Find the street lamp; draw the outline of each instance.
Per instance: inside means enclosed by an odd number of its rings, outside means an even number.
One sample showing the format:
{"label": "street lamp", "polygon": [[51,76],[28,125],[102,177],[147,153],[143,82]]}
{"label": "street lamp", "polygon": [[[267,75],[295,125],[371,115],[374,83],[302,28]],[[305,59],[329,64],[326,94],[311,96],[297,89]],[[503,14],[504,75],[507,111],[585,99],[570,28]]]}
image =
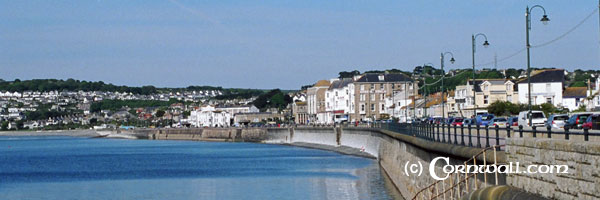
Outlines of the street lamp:
{"label": "street lamp", "polygon": [[442,119],[445,119],[445,115],[444,100],[444,79],[445,75],[444,68],[444,56],[448,54],[451,56],[450,62],[452,63],[450,64],[454,64],[455,60],[453,54],[450,52],[444,52],[446,53],[441,53],[441,69],[442,73],[441,86],[441,97],[442,115]]}
{"label": "street lamp", "polygon": [[472,62],[473,78],[472,82],[473,82],[472,86],[473,94],[473,116],[475,116],[477,107],[476,100],[475,81],[475,75],[476,73],[475,68],[475,64],[476,40],[478,36],[480,36],[484,37],[485,40],[483,44],[484,48],[486,48],[490,45],[489,43],[486,35],[482,33],[477,33],[479,34],[472,35]]}
{"label": "street lamp", "polygon": [[528,6],[526,9],[526,38],[527,60],[527,68],[528,90],[528,113],[529,123],[530,127],[532,125],[531,112],[531,82],[530,75],[531,71],[530,66],[530,48],[531,46],[529,40],[529,32],[531,28],[531,11],[535,8],[540,8],[544,12],[543,16],[540,21],[545,25],[547,25],[547,24],[550,20],[547,16],[545,9],[540,5],[535,5],[530,8]]}

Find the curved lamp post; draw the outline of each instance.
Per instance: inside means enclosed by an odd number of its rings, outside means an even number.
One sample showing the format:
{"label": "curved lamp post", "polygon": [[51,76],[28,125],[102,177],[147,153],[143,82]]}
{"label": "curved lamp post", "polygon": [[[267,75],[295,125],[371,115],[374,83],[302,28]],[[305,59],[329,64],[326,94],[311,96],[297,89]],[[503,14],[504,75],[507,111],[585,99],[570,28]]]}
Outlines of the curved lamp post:
{"label": "curved lamp post", "polygon": [[486,35],[482,33],[477,33],[479,34],[472,35],[472,62],[473,78],[472,82],[473,82],[472,86],[473,94],[473,116],[475,116],[477,107],[476,100],[475,81],[475,75],[476,73],[475,68],[475,64],[476,40],[478,36],[480,36],[484,37],[485,40],[483,44],[482,45],[486,48],[490,45],[489,43]]}
{"label": "curved lamp post", "polygon": [[545,9],[540,5],[535,5],[530,8],[528,6],[526,9],[526,39],[527,61],[527,68],[528,90],[528,111],[529,125],[532,126],[531,111],[531,84],[530,75],[531,71],[530,66],[530,48],[531,46],[529,40],[529,32],[531,29],[531,11],[535,8],[540,8],[544,12],[543,16],[540,21],[545,25],[547,25],[550,20],[547,16]]}
{"label": "curved lamp post", "polygon": [[445,53],[441,53],[441,58],[440,56],[441,62],[441,68],[442,72],[441,83],[441,97],[442,115],[442,119],[445,119],[445,115],[444,100],[444,79],[445,75],[444,68],[444,57],[449,54],[451,57],[450,61],[453,65],[455,61],[453,54],[450,52],[443,52]]}

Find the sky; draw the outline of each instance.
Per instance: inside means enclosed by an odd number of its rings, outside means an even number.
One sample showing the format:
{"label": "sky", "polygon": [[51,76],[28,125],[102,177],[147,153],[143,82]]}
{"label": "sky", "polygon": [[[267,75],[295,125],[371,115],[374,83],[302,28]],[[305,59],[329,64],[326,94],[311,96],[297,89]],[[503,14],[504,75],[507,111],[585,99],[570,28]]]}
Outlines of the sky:
{"label": "sky", "polygon": [[[152,85],[160,87],[183,87],[191,85],[207,85],[240,88],[283,89],[297,89],[321,79],[336,78],[339,71],[396,69],[409,70],[428,62],[439,68],[441,52],[453,52],[456,61],[453,65],[446,60],[445,68],[471,68],[471,35],[483,32],[491,44],[487,49],[481,46],[485,38],[477,38],[476,60],[477,68],[494,68],[494,56],[498,58],[497,68],[526,68],[526,51],[507,58],[525,48],[525,6],[543,5],[551,22],[544,26],[540,21],[544,11],[536,8],[532,12],[531,44],[535,46],[552,40],[567,32],[598,8],[598,2],[594,0],[567,1],[561,0],[467,0],[455,1],[433,0],[380,0],[376,1],[358,0],[264,0],[260,1],[240,0],[205,1],[201,0],[52,0],[0,0],[0,79],[8,80],[21,79],[70,78],[133,86]],[[600,32],[598,11],[565,37],[543,47],[531,48],[531,67],[554,67],[568,69],[600,69]]]}

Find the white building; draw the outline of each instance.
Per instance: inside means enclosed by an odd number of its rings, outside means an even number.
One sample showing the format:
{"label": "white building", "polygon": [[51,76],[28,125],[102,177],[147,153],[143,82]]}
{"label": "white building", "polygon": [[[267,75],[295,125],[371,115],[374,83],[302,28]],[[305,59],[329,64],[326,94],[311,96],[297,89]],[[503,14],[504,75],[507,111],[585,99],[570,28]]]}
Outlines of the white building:
{"label": "white building", "polygon": [[224,107],[220,107],[214,108],[218,111],[223,111],[231,114],[232,115],[239,113],[249,113],[260,112],[258,108],[253,105],[249,106],[234,106]]}
{"label": "white building", "polygon": [[[565,71],[562,69],[551,69],[549,70],[544,70],[536,71],[532,72],[531,77],[531,94],[532,98],[531,101],[532,105],[539,105],[545,103],[550,103],[557,107],[561,107],[563,102],[563,83],[565,79]],[[516,83],[518,84],[519,103],[528,104],[528,79],[522,79]]]}
{"label": "white building", "polygon": [[411,112],[407,109],[409,105],[414,101],[412,101],[413,91],[412,84],[405,84],[406,88],[403,87],[398,90],[394,91],[391,97],[387,98],[385,103],[386,107],[386,113],[395,118],[398,118],[400,122],[405,122],[411,120],[412,118]]}
{"label": "white building", "polygon": [[596,78],[595,85],[594,83],[595,89],[591,92],[590,96],[593,97],[589,103],[588,110],[600,111],[600,76],[597,75]]}
{"label": "white building", "polygon": [[570,112],[571,111],[578,109],[579,107],[584,105],[587,95],[587,87],[569,87],[564,90],[563,95],[563,101],[562,103],[563,107],[568,108]]}
{"label": "white building", "polygon": [[202,107],[198,110],[191,111],[188,121],[191,124],[196,127],[229,127],[231,124],[232,114],[227,112],[218,110],[212,106],[206,106]]}
{"label": "white building", "polygon": [[353,80],[349,78],[345,79],[337,79],[331,80],[331,85],[325,93],[325,109],[327,114],[325,123],[327,124],[344,122],[349,120],[349,115],[352,103],[353,95],[351,94],[349,85],[352,85]]}

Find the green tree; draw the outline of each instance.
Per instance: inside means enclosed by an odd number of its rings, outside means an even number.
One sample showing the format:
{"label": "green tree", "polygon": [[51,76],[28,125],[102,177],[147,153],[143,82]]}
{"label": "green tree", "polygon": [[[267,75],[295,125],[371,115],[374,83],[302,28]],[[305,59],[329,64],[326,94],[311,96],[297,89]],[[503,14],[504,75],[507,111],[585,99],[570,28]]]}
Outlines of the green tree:
{"label": "green tree", "polygon": [[9,122],[7,121],[3,121],[1,124],[1,129],[4,130],[8,130],[8,128]]}
{"label": "green tree", "polygon": [[352,70],[354,71],[344,71],[337,73],[339,74],[338,78],[351,78],[356,75],[359,75],[360,73],[360,71],[356,70]]}
{"label": "green tree", "polygon": [[587,83],[583,81],[575,81],[577,82],[572,82],[570,85],[570,87],[587,87]]}
{"label": "green tree", "polygon": [[156,117],[159,118],[164,116],[165,112],[164,110],[157,110],[155,114]]}

